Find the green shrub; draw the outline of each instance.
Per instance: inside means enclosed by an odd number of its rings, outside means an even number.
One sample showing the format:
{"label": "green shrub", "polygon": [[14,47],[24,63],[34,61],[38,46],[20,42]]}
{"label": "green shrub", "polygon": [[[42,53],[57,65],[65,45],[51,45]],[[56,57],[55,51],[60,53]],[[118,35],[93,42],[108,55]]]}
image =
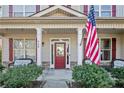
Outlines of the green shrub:
{"label": "green shrub", "polygon": [[111,66],[100,66],[103,68],[108,72],[111,72],[112,68]]}
{"label": "green shrub", "polygon": [[0,85],[1,87],[4,83],[4,77],[1,71],[0,74]]}
{"label": "green shrub", "polygon": [[1,73],[3,69],[4,70],[5,67],[1,64],[0,65],[0,71]]}
{"label": "green shrub", "polygon": [[2,62],[2,49],[0,49],[0,65]]}
{"label": "green shrub", "polygon": [[120,88],[124,87],[124,68],[122,67],[120,68],[112,68],[111,70],[111,74],[113,78],[116,78],[115,83],[115,87],[120,87]]}
{"label": "green shrub", "polygon": [[41,67],[37,67],[36,65],[30,65],[26,66],[23,66],[11,68],[4,74],[0,76],[2,77],[0,77],[1,78],[3,79],[0,79],[0,82],[1,84],[0,85],[3,85],[6,87],[11,88],[27,87],[31,84],[31,81],[35,80],[41,73],[42,75],[42,71]]}
{"label": "green shrub", "polygon": [[112,77],[120,79],[124,79],[124,68],[122,67],[120,68],[112,68],[111,73]]}
{"label": "green shrub", "polygon": [[120,88],[124,88],[124,79],[118,79],[116,80],[115,81],[115,86],[113,87]]}
{"label": "green shrub", "polygon": [[83,87],[92,88],[103,87],[101,88],[108,87],[112,87],[114,84],[115,83],[110,76],[111,75],[108,75],[107,71],[102,68],[95,65],[96,64],[91,65],[87,64],[82,65],[84,66],[75,66],[72,71],[73,71],[72,76],[75,81],[76,82],[80,84],[82,88]]}

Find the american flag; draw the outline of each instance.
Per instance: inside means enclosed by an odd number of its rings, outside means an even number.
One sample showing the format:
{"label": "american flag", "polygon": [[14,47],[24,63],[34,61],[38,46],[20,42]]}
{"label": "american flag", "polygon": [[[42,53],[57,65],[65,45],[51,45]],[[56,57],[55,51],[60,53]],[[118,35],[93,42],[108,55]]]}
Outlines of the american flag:
{"label": "american flag", "polygon": [[94,7],[95,6],[91,5],[90,10],[88,16],[86,27],[86,37],[87,39],[85,49],[85,56],[86,58],[91,60],[92,62],[96,64],[100,64],[100,51],[98,37],[97,38],[96,24],[95,20]]}

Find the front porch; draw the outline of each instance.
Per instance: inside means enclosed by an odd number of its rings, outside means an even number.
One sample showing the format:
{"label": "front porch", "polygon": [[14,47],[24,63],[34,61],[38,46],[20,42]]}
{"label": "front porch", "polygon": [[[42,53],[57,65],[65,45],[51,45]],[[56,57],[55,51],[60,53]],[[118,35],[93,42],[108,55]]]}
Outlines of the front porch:
{"label": "front porch", "polygon": [[[61,65],[65,65],[61,68],[63,69],[66,68],[70,68],[78,64],[82,64],[82,58],[79,58],[81,57],[83,52],[78,52],[80,51],[79,49],[83,50],[82,49],[82,47],[80,45],[81,40],[82,36],[82,32],[81,29],[71,28],[47,28],[43,29],[1,29],[0,32],[2,36],[2,40],[3,44],[2,45],[3,49],[2,50],[2,60],[3,64],[8,64],[14,62],[14,60],[21,58],[29,58],[33,59],[36,64],[41,66],[45,68],[57,68],[56,62],[59,65],[59,61],[57,62],[56,57],[57,57],[55,54],[56,51],[55,46],[56,43],[65,43],[64,54],[63,64],[60,63]],[[79,57],[78,57],[79,54],[81,56]],[[81,34],[78,33],[81,32]],[[39,32],[40,30],[40,34]],[[42,52],[39,52],[40,51]],[[61,58],[60,59],[61,61]]]}
{"label": "front porch", "polygon": [[[41,66],[45,68],[58,68],[56,67],[56,63],[58,64],[60,63],[56,61],[60,59],[56,59],[57,55],[56,50],[56,43],[61,44],[62,43],[66,44],[63,46],[65,46],[63,50],[64,52],[64,58],[61,62],[63,66],[62,68],[71,68],[75,65],[81,65],[84,57],[84,40],[82,41],[82,45],[80,45],[82,37],[83,36],[85,32],[80,29],[74,28],[54,28],[34,29],[27,29],[29,28],[24,29],[16,28],[18,29],[13,29],[9,28],[11,29],[0,29],[1,36],[2,40],[2,60],[3,64],[8,64],[12,62],[14,62],[14,60],[21,58],[32,58],[36,64]],[[103,48],[101,52],[103,52],[102,55],[101,65],[110,65],[111,60],[116,58],[121,59],[123,59],[124,51],[123,46],[124,48],[124,34],[123,29],[114,29],[104,28],[100,28],[96,30],[98,31],[98,36],[100,40],[100,44],[101,48]],[[105,44],[105,41],[107,45],[105,45],[103,47],[103,43]],[[112,40],[114,39],[115,41]]]}

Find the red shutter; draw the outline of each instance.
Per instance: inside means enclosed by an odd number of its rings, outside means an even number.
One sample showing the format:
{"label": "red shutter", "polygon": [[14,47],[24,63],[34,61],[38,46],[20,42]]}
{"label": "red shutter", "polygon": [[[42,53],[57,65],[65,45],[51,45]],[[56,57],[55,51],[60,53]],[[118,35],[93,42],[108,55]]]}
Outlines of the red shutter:
{"label": "red shutter", "polygon": [[112,17],[115,17],[116,15],[116,5],[112,5]]}
{"label": "red shutter", "polygon": [[40,5],[36,5],[36,13],[40,11]]}
{"label": "red shutter", "polygon": [[13,61],[13,39],[11,38],[9,38],[9,60],[11,64]]}
{"label": "red shutter", "polygon": [[84,5],[84,14],[86,14],[87,16],[88,12],[88,5]]}
{"label": "red shutter", "polygon": [[9,17],[12,17],[13,15],[13,5],[9,5]]}
{"label": "red shutter", "polygon": [[116,38],[112,38],[112,60],[115,59],[116,59]]}

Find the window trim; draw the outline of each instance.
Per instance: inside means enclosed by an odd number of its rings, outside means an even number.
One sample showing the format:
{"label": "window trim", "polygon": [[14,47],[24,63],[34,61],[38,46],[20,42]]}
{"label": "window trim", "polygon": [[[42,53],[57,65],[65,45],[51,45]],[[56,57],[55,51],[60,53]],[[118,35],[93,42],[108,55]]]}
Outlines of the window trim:
{"label": "window trim", "polygon": [[15,50],[23,50],[24,51],[23,54],[24,59],[25,57],[25,50],[24,52],[25,48],[25,47],[21,49],[18,49],[14,48],[14,44],[15,40],[23,40],[25,43],[25,40],[23,39],[13,39],[13,60],[15,60]]}
{"label": "window trim", "polygon": [[0,9],[0,17],[2,17],[2,13],[3,9],[1,4]]}
{"label": "window trim", "polygon": [[[100,17],[104,17],[106,16],[102,16],[102,12],[104,11],[107,12],[105,11],[109,12],[110,11],[111,13],[110,17],[112,17],[112,5],[108,5],[110,6],[110,10],[104,10],[103,11],[101,7],[103,6],[101,4],[99,9],[101,9],[99,10],[100,14]],[[107,17],[109,17],[108,15]]]}
{"label": "window trim", "polygon": [[[112,37],[99,37],[98,40],[99,38],[99,43],[100,49],[101,47],[101,39],[110,39],[111,41],[111,49],[103,49],[106,50],[110,50],[110,60],[101,60],[102,63],[107,62],[111,62],[112,60]],[[100,54],[101,52],[102,48],[100,51]],[[101,54],[99,55],[101,56]],[[102,57],[100,57],[100,58],[101,58]]]}
{"label": "window trim", "polygon": [[[99,12],[99,16],[98,17],[105,17],[105,16],[102,16],[102,12],[103,10],[101,8],[102,5],[98,5],[99,6],[99,9],[96,11]],[[111,6],[111,9],[110,10],[104,10],[104,11],[111,11],[111,15],[106,17],[112,17],[112,5],[110,5]],[[90,10],[90,5],[88,6],[88,12]],[[96,17],[97,17],[97,16]]]}
{"label": "window trim", "polygon": [[[24,40],[24,48],[23,49],[19,49],[22,50],[24,50],[23,55],[24,58],[26,58],[26,52],[27,48],[25,46],[25,41],[28,40],[34,40],[35,42],[35,39],[33,38],[13,38],[13,56],[13,60],[15,60],[15,51],[14,53],[15,50],[19,50],[14,48],[14,41],[17,40]],[[37,58],[36,53],[36,45],[35,43],[35,48],[34,49],[32,48],[28,50],[35,50],[35,60],[33,61],[36,61],[36,56]]]}

